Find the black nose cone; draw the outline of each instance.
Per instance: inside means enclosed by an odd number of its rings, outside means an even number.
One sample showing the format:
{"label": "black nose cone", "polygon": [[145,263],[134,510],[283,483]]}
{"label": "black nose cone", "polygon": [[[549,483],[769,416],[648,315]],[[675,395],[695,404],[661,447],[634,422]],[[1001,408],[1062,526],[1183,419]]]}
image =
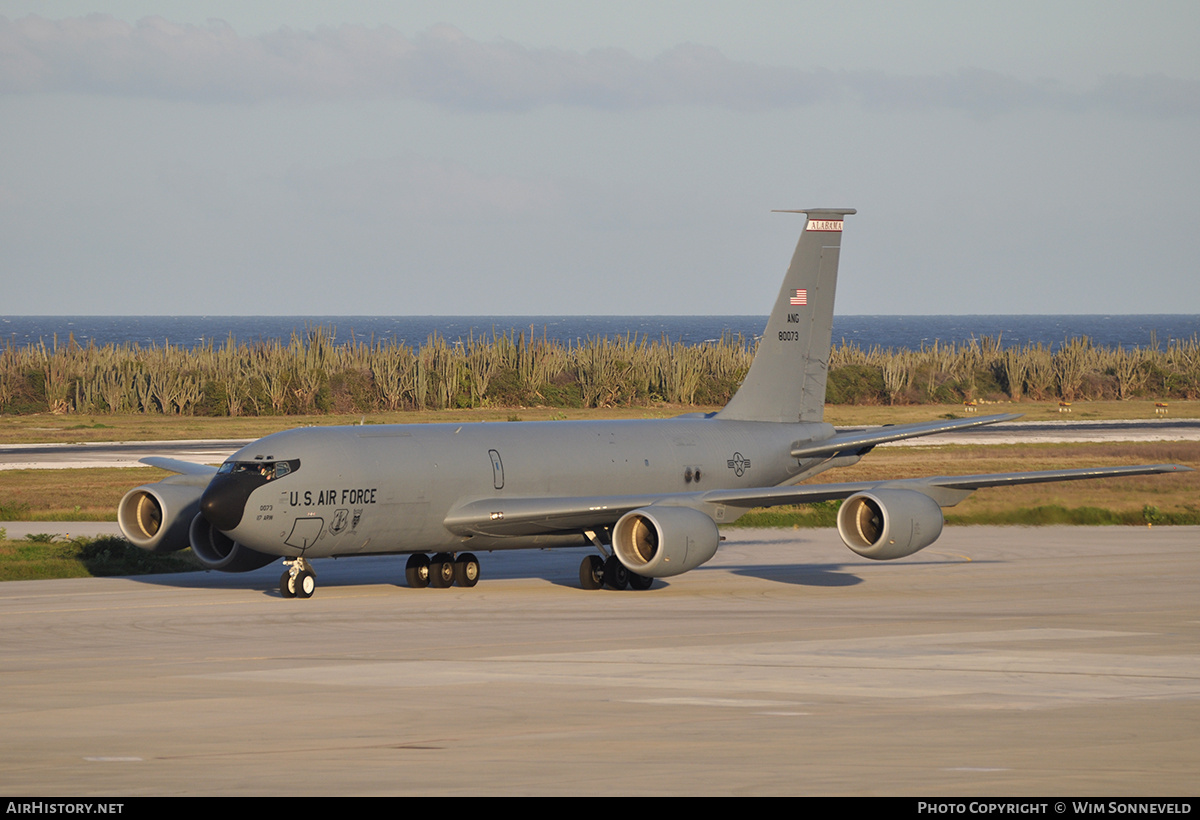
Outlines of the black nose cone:
{"label": "black nose cone", "polygon": [[254,490],[266,483],[266,479],[253,472],[232,474],[219,474],[214,477],[202,495],[200,503],[200,511],[213,527],[221,531],[231,531],[240,524],[250,495]]}

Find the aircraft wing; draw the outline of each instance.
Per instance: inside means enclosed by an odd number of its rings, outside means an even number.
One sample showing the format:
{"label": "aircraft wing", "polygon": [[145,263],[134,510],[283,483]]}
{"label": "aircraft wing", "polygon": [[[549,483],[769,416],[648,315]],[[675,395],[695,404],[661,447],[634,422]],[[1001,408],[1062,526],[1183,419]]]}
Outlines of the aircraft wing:
{"label": "aircraft wing", "polygon": [[456,508],[443,521],[447,528],[459,535],[520,536],[572,532],[610,526],[627,512],[658,503],[672,503],[683,506],[702,506],[704,493],[684,493],[675,495],[652,494],[613,497],[521,498],[502,498],[474,501]]}
{"label": "aircraft wing", "polygon": [[1114,477],[1122,477],[1191,471],[1190,467],[1174,464],[1119,466],[1007,473],[928,477],[817,485],[802,485],[740,490],[712,490],[701,494],[705,502],[740,507],[751,507],[806,503],[847,498],[857,492],[888,488],[913,490],[930,496],[941,506],[953,506],[980,488]]}
{"label": "aircraft wing", "polygon": [[1022,414],[999,414],[972,419],[944,420],[904,425],[893,425],[858,431],[839,433],[825,440],[800,443],[790,451],[793,457],[807,457],[845,452],[864,452],[878,444],[993,424],[1019,418]]}
{"label": "aircraft wing", "polygon": [[153,457],[140,458],[141,463],[182,475],[203,476],[213,476],[217,471],[218,467],[164,457]]}
{"label": "aircraft wing", "polygon": [[673,494],[570,498],[500,498],[475,501],[456,508],[444,521],[447,528],[459,535],[526,536],[584,530],[611,526],[623,515],[636,509],[653,506],[680,506],[705,510],[724,505],[743,508],[809,503],[848,498],[856,493],[876,489],[907,489],[926,494],[941,506],[953,506],[979,488],[1025,484],[1191,471],[1189,467],[1173,464],[1121,466],[1011,473],[927,477],[923,478],[705,491]]}

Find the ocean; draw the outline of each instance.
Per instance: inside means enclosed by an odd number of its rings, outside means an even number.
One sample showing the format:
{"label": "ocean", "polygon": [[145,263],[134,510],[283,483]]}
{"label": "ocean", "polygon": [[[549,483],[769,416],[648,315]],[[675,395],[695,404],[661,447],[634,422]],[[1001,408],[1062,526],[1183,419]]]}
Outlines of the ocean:
{"label": "ocean", "polygon": [[[308,329],[319,327],[335,334],[335,343],[373,341],[419,346],[435,332],[451,343],[466,338],[528,332],[565,343],[600,337],[636,336],[697,344],[731,335],[756,340],[766,325],[766,316],[181,316],[0,316],[0,344],[20,347],[40,342],[65,344],[72,334],[78,343],[160,345],[166,342],[189,349],[212,341],[219,348],[230,336],[242,343],[279,340],[286,344],[294,332],[303,336]],[[1200,335],[1200,314],[1166,314],[1158,315],[990,315],[834,316],[833,340],[871,347],[916,349],[935,343],[963,343],[982,336],[999,337],[1004,347],[1038,343],[1056,347],[1068,339],[1087,336],[1094,345],[1105,347],[1164,347],[1175,340],[1188,340]]]}

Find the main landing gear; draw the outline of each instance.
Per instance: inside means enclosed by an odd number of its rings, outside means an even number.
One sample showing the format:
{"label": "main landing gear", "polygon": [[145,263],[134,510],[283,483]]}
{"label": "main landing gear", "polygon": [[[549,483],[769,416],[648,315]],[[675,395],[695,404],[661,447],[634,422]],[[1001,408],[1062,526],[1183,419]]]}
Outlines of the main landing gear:
{"label": "main landing gear", "polygon": [[603,555],[587,555],[581,563],[579,573],[581,587],[586,590],[595,590],[604,587],[615,590],[622,590],[627,587],[637,590],[646,590],[652,586],[654,579],[631,572],[614,554],[609,552],[612,536],[611,529],[604,530],[585,530],[584,534]]}
{"label": "main landing gear", "polygon": [[438,553],[430,557],[423,554],[414,554],[409,557],[405,572],[407,584],[413,588],[448,588],[455,585],[462,587],[474,587],[480,578],[480,568],[478,560],[472,553],[464,552],[456,555],[449,553]]}
{"label": "main landing gear", "polygon": [[579,572],[581,588],[589,590],[595,590],[604,587],[615,590],[621,590],[627,587],[637,590],[645,590],[651,587],[653,579],[632,572],[622,564],[614,554],[604,558],[598,555],[588,555],[582,561]]}

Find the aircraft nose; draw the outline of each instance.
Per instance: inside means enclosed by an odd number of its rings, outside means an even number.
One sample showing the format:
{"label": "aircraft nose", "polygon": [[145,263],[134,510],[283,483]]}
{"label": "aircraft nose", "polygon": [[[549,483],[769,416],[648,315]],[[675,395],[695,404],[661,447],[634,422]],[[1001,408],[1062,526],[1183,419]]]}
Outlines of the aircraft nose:
{"label": "aircraft nose", "polygon": [[247,472],[238,474],[219,474],[213,478],[200,498],[200,512],[212,526],[221,531],[227,532],[236,528],[241,522],[250,494],[259,486],[265,483],[265,479],[254,473]]}

